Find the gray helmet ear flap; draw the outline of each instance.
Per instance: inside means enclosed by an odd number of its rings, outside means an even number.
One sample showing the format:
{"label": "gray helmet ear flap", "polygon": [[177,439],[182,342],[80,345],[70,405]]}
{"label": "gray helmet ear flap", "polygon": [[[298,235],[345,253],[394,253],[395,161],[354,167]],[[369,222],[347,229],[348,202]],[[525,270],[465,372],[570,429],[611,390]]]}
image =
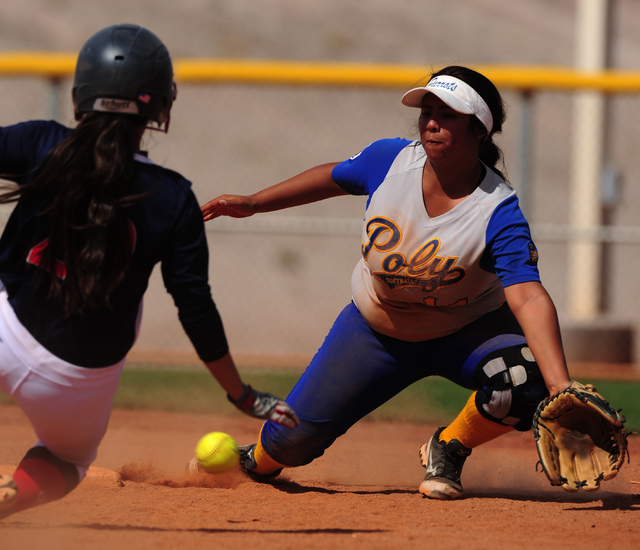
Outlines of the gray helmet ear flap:
{"label": "gray helmet ear flap", "polygon": [[171,107],[176,95],[172,62],[168,51],[158,37],[146,29],[136,25],[121,24],[108,27],[96,33],[83,46],[78,56],[72,93],[76,121],[86,112],[109,112],[138,116],[162,126],[168,127]]}

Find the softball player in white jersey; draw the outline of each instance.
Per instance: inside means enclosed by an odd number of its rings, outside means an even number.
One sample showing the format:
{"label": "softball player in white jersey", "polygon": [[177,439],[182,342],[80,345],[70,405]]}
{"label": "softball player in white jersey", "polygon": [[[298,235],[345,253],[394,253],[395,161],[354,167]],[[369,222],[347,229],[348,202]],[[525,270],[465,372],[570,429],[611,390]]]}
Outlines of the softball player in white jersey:
{"label": "softball player in white jersey", "polygon": [[452,499],[462,496],[461,471],[473,448],[513,429],[528,430],[538,403],[549,394],[570,385],[555,308],[539,279],[536,248],[515,194],[495,165],[502,156],[492,137],[501,130],[505,116],[501,94],[486,77],[465,67],[450,66],[434,74],[426,86],[412,89],[403,96],[403,104],[421,109],[418,140],[391,139],[376,141],[345,162],[319,166],[250,196],[223,195],[202,206],[205,221],[223,215],[238,217],[294,206],[348,193],[368,196],[362,235],[362,257],[352,275],[353,302],[343,310],[314,358],[287,399],[302,419],[299,428],[286,432],[268,421],[264,424],[257,444],[242,447],[241,465],[255,480],[269,480],[284,468],[306,464],[318,457],[350,426],[418,379],[437,374],[473,391],[470,400],[452,424],[438,429],[429,442],[420,448],[421,461],[427,472],[418,490],[429,498]]}

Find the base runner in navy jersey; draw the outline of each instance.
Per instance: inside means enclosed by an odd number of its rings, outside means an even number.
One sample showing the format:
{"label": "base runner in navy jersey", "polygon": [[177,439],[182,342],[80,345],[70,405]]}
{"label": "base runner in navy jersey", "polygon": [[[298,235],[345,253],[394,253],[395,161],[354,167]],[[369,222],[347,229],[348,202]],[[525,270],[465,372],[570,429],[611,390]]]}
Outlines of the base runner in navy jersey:
{"label": "base runner in navy jersey", "polygon": [[221,195],[202,206],[205,222],[220,216],[244,217],[348,194],[368,196],[362,232],[362,258],[356,266],[351,281],[353,301],[340,313],[326,339],[287,399],[301,419],[300,427],[288,431],[269,421],[264,424],[257,443],[242,447],[241,465],[256,480],[270,480],[284,468],[305,465],[321,455],[356,422],[418,379],[437,374],[471,390],[466,406],[449,426],[440,428],[418,451],[426,473],[418,491],[433,499],[454,499],[464,494],[460,478],[464,462],[474,448],[511,430],[530,430],[535,409],[545,397],[570,385],[555,306],[541,283],[537,267],[538,255],[516,194],[497,167],[502,155],[492,138],[501,131],[505,116],[503,101],[496,87],[484,76],[465,67],[451,66],[434,73],[426,86],[414,88],[403,96],[402,104],[419,109],[419,140],[385,139],[374,142],[344,162],[324,164],[249,196]]}
{"label": "base runner in navy jersey", "polygon": [[117,25],[103,29],[90,38],[79,53],[72,96],[78,125],[72,129],[51,121],[32,121],[0,128],[0,175],[5,181],[0,203],[17,202],[0,241],[0,389],[14,400],[30,419],[38,440],[11,475],[0,476],[0,517],[63,497],[78,485],[94,460],[108,424],[112,403],[126,356],[136,340],[142,313],[142,301],[153,267],[159,263],[166,288],[173,297],[181,323],[201,359],[238,408],[249,415],[292,428],[299,423],[294,411],[281,399],[243,384],[230,354],[223,326],[208,285],[208,250],[200,208],[188,181],[179,174],[153,164],[139,149],[146,128],[167,130],[176,90],[170,56],[164,45],[152,32],[134,25]]}

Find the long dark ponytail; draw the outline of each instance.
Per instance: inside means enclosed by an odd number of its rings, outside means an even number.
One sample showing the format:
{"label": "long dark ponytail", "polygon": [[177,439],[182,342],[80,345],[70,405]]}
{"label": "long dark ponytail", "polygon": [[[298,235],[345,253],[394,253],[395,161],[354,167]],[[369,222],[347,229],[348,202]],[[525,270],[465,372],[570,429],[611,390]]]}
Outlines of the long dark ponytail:
{"label": "long dark ponytail", "polygon": [[41,244],[38,262],[43,274],[48,274],[50,280],[49,295],[62,298],[66,315],[110,307],[110,294],[124,279],[132,251],[129,224],[125,214],[126,207],[138,202],[144,195],[131,193],[131,182],[135,174],[134,154],[138,151],[147,120],[126,115],[88,112],[69,136],[52,150],[40,172],[31,182],[0,195],[0,203],[12,202],[19,199],[46,195],[51,197],[51,202],[38,214],[45,218],[43,235],[38,236]]}

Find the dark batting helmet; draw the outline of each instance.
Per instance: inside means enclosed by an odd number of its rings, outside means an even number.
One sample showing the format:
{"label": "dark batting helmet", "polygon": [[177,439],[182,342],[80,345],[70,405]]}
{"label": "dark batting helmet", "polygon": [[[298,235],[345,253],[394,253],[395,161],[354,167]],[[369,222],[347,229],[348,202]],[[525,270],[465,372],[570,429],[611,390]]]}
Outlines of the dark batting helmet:
{"label": "dark batting helmet", "polygon": [[79,53],[72,92],[76,120],[80,119],[84,112],[103,112],[122,113],[141,117],[155,122],[161,127],[168,128],[170,109],[175,98],[176,90],[171,59],[166,47],[151,31],[136,25],[121,24],[108,27],[98,32],[87,41]]}

